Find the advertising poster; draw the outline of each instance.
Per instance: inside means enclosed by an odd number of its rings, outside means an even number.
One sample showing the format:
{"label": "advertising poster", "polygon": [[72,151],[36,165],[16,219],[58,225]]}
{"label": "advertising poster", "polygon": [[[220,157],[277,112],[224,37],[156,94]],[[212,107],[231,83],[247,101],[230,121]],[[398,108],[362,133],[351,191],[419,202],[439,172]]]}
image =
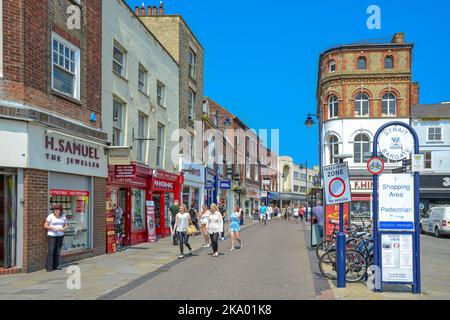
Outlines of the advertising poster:
{"label": "advertising poster", "polygon": [[[335,205],[326,206],[325,225],[325,234],[327,239],[331,239],[334,230],[339,231],[339,204]],[[346,230],[349,226],[349,203],[345,203],[344,206],[344,232],[346,232]],[[334,226],[337,225],[336,227]]]}
{"label": "advertising poster", "polygon": [[394,235],[382,234],[382,277],[383,282],[390,282],[413,283],[413,237],[411,234],[399,235]]}
{"label": "advertising poster", "polygon": [[[108,254],[112,254],[116,252],[117,253],[115,228],[114,213],[112,201],[112,196],[111,192],[107,192],[106,197],[106,220],[107,252]],[[84,202],[83,200],[83,204],[84,206]]]}
{"label": "advertising poster", "polygon": [[155,220],[155,208],[154,201],[146,201],[146,209],[147,223],[148,231],[149,243],[153,243],[157,241],[156,231]]}

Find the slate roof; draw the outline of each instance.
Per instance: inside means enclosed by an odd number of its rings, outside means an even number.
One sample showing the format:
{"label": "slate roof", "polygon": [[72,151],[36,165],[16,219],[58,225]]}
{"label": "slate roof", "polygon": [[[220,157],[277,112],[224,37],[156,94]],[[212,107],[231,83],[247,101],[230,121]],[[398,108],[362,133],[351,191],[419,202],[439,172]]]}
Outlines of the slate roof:
{"label": "slate roof", "polygon": [[423,104],[412,106],[411,113],[411,117],[414,119],[430,119],[443,118],[450,119],[450,103],[443,103],[439,104]]}

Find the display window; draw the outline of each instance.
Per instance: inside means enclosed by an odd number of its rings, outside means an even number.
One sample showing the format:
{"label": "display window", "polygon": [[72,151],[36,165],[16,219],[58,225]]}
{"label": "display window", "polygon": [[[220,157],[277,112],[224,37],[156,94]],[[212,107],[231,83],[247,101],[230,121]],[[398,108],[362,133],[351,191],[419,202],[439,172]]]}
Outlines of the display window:
{"label": "display window", "polygon": [[145,190],[136,189],[132,189],[132,206],[131,211],[132,215],[131,232],[146,232],[145,217]]}
{"label": "display window", "polygon": [[90,239],[90,227],[89,229],[91,215],[90,210],[90,195],[88,191],[60,190],[52,189],[54,190],[50,190],[50,211],[54,205],[59,204],[63,206],[63,212],[67,219],[69,228],[65,231],[62,253],[67,253],[91,248]]}

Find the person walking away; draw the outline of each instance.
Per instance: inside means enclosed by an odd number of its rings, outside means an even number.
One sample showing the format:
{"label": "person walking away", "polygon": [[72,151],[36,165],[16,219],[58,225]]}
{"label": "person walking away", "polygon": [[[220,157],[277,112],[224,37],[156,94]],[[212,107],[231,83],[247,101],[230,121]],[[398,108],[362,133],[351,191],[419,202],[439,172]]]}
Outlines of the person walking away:
{"label": "person walking away", "polygon": [[266,216],[267,208],[264,203],[260,208],[260,220],[263,224],[266,220]]}
{"label": "person walking away", "polygon": [[210,208],[211,212],[209,216],[208,225],[208,233],[210,236],[211,243],[213,252],[213,257],[217,257],[219,256],[218,247],[218,243],[219,237],[221,232],[223,232],[223,220],[222,215],[219,210],[216,204],[211,204]]}
{"label": "person walking away", "polygon": [[196,228],[197,230],[196,236],[197,235],[199,234],[198,230],[199,231],[198,221],[197,212],[195,209],[195,208],[194,204],[191,204],[191,206],[189,210],[189,214],[192,222]]}
{"label": "person walking away", "polygon": [[273,209],[272,205],[269,205],[267,208],[267,220],[270,221],[271,221],[272,217]]}
{"label": "person walking away", "polygon": [[299,206],[299,211],[300,219],[303,223],[304,219],[306,210],[304,206]]}
{"label": "person walking away", "polygon": [[170,217],[172,229],[172,233],[173,243],[174,246],[178,245],[178,238],[176,232],[174,228],[176,215],[179,213],[179,200],[175,200],[173,205],[169,208],[169,212],[171,213]]}
{"label": "person walking away", "polygon": [[53,213],[48,216],[44,224],[44,229],[47,230],[48,252],[46,262],[46,271],[50,272],[54,270],[62,270],[59,266],[59,261],[60,253],[62,248],[64,237],[64,233],[68,228],[67,218],[63,213],[63,208],[61,204],[56,204],[52,209]]}
{"label": "person walking away", "polygon": [[240,238],[240,218],[242,213],[240,208],[236,205],[235,207],[234,205],[234,211],[230,216],[230,223],[229,227],[230,231],[231,245],[230,251],[233,251],[235,248],[235,240],[239,242],[239,248],[242,248],[242,242]]}
{"label": "person walking away", "polygon": [[185,205],[181,204],[179,207],[179,212],[175,218],[174,231],[177,233],[180,250],[180,254],[179,259],[184,259],[184,244],[189,250],[189,255],[192,256],[192,249],[189,243],[189,236],[187,232],[188,227],[192,222],[190,215],[187,211]]}
{"label": "person walking away", "polygon": [[205,203],[202,207],[202,210],[200,218],[201,224],[201,230],[204,242],[202,246],[204,248],[209,248],[210,246],[210,239],[208,234],[207,229],[209,218],[209,216],[211,213],[206,204]]}
{"label": "person walking away", "polygon": [[296,206],[293,210],[293,213],[294,219],[298,225],[299,215],[299,210]]}
{"label": "person walking away", "polygon": [[275,205],[274,210],[274,215],[276,220],[278,221],[278,219],[280,216],[279,208]]}
{"label": "person walking away", "polygon": [[[221,204],[220,209],[221,210],[219,210],[222,216],[222,219],[224,223],[227,219],[227,215],[226,210],[224,204]],[[225,229],[223,228],[221,235],[221,240],[224,241],[225,239]]]}
{"label": "person walking away", "polygon": [[311,219],[314,217],[317,221],[318,226],[319,230],[319,235],[322,240],[324,235],[323,233],[324,229],[324,209],[320,200],[317,200],[316,205],[317,206],[312,209],[312,214]]}

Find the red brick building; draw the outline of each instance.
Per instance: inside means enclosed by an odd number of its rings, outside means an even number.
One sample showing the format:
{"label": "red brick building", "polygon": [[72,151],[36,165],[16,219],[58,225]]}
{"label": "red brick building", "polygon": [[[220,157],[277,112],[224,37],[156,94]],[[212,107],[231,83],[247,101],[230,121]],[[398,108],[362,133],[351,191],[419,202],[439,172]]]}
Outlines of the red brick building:
{"label": "red brick building", "polygon": [[0,151],[0,246],[0,274],[20,272],[30,272],[43,269],[47,252],[46,234],[43,225],[51,207],[55,203],[62,204],[70,226],[66,233],[62,255],[63,263],[105,253],[105,182],[108,175],[106,153],[106,134],[102,131],[101,116],[102,107],[101,88],[102,0],[72,0],[50,1],[0,0],[0,30],[3,40],[0,50]]}

